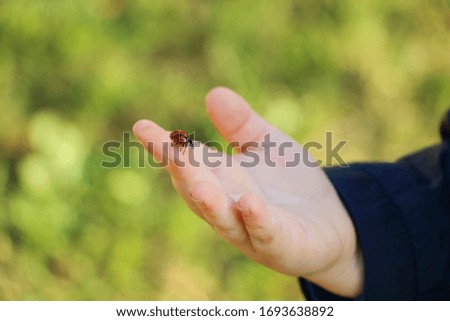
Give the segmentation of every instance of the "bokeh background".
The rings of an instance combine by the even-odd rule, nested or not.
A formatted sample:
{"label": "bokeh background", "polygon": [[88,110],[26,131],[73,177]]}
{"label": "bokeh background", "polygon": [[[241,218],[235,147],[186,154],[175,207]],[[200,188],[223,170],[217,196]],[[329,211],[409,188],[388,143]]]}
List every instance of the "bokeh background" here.
{"label": "bokeh background", "polygon": [[[450,102],[450,27],[449,2],[436,0],[249,1],[81,0],[3,0],[0,5],[0,299],[7,300],[80,300],[215,300],[303,299],[295,279],[273,272],[246,259],[218,237],[186,207],[174,191],[165,172],[159,168],[138,168],[138,161],[144,157],[142,148],[132,147],[130,154],[119,149],[130,167],[102,168],[102,145],[110,140],[121,141],[137,119],[150,118],[166,128],[195,131],[197,140],[221,140],[205,114],[203,99],[208,90],[217,85],[229,86],[243,95],[259,113],[300,142],[325,141],[325,131],[333,131],[335,140],[348,140],[341,154],[345,161],[392,161],[405,154],[438,141],[437,124]],[[324,159],[323,151],[315,151],[314,156]]]}

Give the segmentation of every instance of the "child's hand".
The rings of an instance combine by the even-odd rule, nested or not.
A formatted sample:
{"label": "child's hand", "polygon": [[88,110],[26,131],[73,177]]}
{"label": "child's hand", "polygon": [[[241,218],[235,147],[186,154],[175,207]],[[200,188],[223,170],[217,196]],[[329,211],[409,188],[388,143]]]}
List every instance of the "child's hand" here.
{"label": "child's hand", "polygon": [[[241,166],[240,161],[246,159],[248,164],[254,158],[246,158],[245,145],[239,154],[210,158],[210,162],[221,160],[219,167],[206,166],[205,158],[207,147],[197,143],[194,148],[188,146],[184,153],[177,147],[170,147],[169,132],[148,120],[137,121],[132,130],[144,145],[153,144],[153,157],[160,162],[168,153],[169,159],[168,169],[174,186],[193,212],[210,224],[217,233],[248,257],[272,269],[294,276],[301,276],[337,294],[353,297],[361,293],[363,274],[362,262],[357,248],[355,231],[347,213],[328,179],[320,167],[307,166],[303,161],[295,167],[286,167],[286,162],[292,161],[294,153],[306,153],[301,146],[256,114],[240,96],[226,88],[215,88],[206,97],[207,111],[220,134],[229,142],[237,142],[242,147],[244,143],[252,142],[261,143],[266,134],[270,134],[270,141],[275,143],[270,150],[270,160],[267,148],[260,147],[247,150],[259,156],[259,163],[249,168]],[[288,142],[293,144],[284,150],[284,156],[280,156],[279,144]],[[227,166],[226,158],[231,158],[233,166]],[[200,164],[189,164],[190,157]],[[163,141],[169,150],[163,151]],[[269,166],[270,161],[275,162],[275,167]]]}

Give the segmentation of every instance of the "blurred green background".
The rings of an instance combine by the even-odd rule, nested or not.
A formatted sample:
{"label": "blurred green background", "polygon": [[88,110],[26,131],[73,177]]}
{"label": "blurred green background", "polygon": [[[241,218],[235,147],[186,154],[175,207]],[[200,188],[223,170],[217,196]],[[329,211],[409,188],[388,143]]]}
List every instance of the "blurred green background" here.
{"label": "blurred green background", "polygon": [[[196,131],[196,140],[219,140],[205,113],[203,99],[208,90],[217,85],[228,86],[243,95],[258,112],[300,142],[325,140],[325,131],[333,131],[335,140],[349,140],[341,154],[345,161],[377,160],[392,161],[404,154],[438,141],[437,125],[450,100],[450,80],[449,1],[428,0],[354,1],[265,1],[33,0],[0,1],[0,300],[41,299],[121,300],[260,299],[302,299],[295,279],[278,274],[249,261],[214,234],[210,228],[189,211],[174,191],[163,169],[138,168],[139,149],[133,146],[130,158],[131,168],[102,169],[101,145],[110,140],[119,141],[138,118],[150,118],[166,128]],[[319,151],[313,155],[323,159],[323,154]]]}

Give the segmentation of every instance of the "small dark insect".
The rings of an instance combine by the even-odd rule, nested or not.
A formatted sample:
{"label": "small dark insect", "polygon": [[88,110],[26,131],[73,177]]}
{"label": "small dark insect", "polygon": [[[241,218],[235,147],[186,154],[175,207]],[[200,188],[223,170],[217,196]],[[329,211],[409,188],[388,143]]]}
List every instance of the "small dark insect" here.
{"label": "small dark insect", "polygon": [[172,132],[171,131],[170,138],[172,141],[172,146],[180,145],[182,148],[186,148],[188,146],[194,147],[194,145],[192,139],[188,136],[186,132],[181,130],[176,130]]}

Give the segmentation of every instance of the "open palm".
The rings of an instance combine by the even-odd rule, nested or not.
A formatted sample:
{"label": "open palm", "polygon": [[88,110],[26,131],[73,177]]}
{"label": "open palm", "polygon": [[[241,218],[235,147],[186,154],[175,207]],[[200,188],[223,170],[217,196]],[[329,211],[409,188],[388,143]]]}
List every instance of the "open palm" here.
{"label": "open palm", "polygon": [[[182,153],[178,147],[170,147],[169,133],[151,121],[141,120],[134,125],[134,133],[149,150],[157,161],[169,160],[166,168],[171,176],[173,184],[192,211],[209,223],[218,234],[251,259],[277,271],[295,276],[302,276],[337,294],[355,297],[361,290],[362,266],[357,251],[355,230],[333,187],[320,167],[313,166],[313,160],[301,146],[256,114],[240,96],[226,88],[215,88],[206,97],[207,111],[220,134],[229,142],[236,146],[239,153],[230,155],[216,153],[211,158],[211,148],[196,142],[194,149],[189,147]],[[290,165],[296,154],[303,160],[294,166]],[[267,138],[270,144],[261,144]]]}

